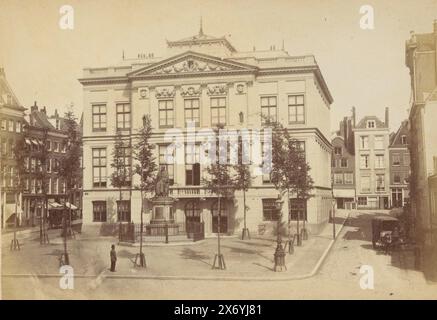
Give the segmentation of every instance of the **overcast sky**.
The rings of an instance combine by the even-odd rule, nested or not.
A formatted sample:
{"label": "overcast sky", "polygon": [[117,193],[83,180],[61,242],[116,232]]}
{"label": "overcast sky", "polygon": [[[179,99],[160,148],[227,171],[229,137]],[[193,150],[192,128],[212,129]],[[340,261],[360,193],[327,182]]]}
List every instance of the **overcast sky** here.
{"label": "overcast sky", "polygon": [[[331,117],[331,130],[337,130],[339,119],[349,114],[352,106],[356,106],[359,119],[365,115],[375,115],[383,119],[385,107],[390,107],[391,129],[396,131],[396,126],[406,117],[410,99],[409,71],[405,66],[405,41],[409,38],[410,30],[414,30],[418,33],[432,32],[433,19],[437,19],[437,0],[387,0],[367,1],[345,0],[264,0],[202,0],[161,0],[157,1],[145,0],[28,0],[24,1],[0,0],[0,66],[4,66],[7,77],[21,104],[28,107],[36,100],[40,106],[46,105],[50,113],[56,108],[63,112],[72,101],[80,114],[82,107],[82,89],[77,79],[81,77],[83,67],[114,65],[121,61],[122,51],[132,58],[139,53],[154,53],[156,57],[164,52],[166,47],[165,39],[174,40],[197,34],[199,27],[199,17],[203,17],[204,33],[215,36],[226,35],[231,43],[240,51],[269,49],[272,44],[279,48],[284,40],[286,50],[292,55],[314,54],[334,99]],[[59,8],[66,3],[74,7],[75,30],[61,30],[58,25],[60,16]],[[372,4],[375,14],[375,30],[362,30],[359,25],[361,5]]]}

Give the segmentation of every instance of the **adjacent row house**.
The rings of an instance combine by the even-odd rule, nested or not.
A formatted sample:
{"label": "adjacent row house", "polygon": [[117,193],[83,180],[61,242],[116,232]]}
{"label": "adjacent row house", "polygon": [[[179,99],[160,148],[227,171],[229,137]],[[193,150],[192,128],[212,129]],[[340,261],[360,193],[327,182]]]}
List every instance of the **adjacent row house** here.
{"label": "adjacent row house", "polygon": [[3,68],[0,68],[0,198],[1,226],[3,229],[6,225],[15,226],[15,218],[20,224],[22,195],[20,191],[17,187],[17,164],[15,158],[15,147],[23,137],[22,132],[23,125],[25,122],[24,114],[26,109],[19,102],[8,82]]}

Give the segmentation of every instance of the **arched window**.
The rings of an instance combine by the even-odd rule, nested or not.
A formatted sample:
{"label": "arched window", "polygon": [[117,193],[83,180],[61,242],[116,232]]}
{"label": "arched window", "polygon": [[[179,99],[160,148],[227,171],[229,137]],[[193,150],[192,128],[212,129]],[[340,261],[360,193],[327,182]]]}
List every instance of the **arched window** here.
{"label": "arched window", "polygon": [[[221,200],[220,205],[220,233],[227,233],[228,231],[228,213],[227,206],[225,201]],[[213,203],[211,210],[212,214],[212,230],[214,233],[218,233],[218,200]]]}

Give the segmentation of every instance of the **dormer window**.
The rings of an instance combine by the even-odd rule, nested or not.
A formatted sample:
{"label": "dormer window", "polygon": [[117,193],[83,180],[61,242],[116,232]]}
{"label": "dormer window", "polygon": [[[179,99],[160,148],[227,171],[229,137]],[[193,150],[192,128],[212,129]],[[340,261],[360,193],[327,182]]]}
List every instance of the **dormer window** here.
{"label": "dormer window", "polygon": [[373,120],[368,120],[367,123],[367,128],[375,128],[375,121]]}
{"label": "dormer window", "polygon": [[407,139],[406,135],[402,135],[401,137],[401,141],[402,145],[406,145],[407,143]]}

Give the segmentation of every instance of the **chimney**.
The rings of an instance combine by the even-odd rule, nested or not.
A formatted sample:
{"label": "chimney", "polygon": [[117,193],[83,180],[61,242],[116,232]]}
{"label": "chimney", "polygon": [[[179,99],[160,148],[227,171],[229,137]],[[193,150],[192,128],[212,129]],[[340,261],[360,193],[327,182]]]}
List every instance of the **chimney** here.
{"label": "chimney", "polygon": [[352,110],[352,125],[354,129],[356,125],[356,115],[355,108],[353,105]]}
{"label": "chimney", "polygon": [[54,116],[56,118],[58,118],[59,115],[57,109],[55,109]]}
{"label": "chimney", "polygon": [[37,103],[38,102],[34,101],[34,105],[32,106],[31,107],[31,112],[38,111],[38,108]]}
{"label": "chimney", "polygon": [[387,106],[385,109],[385,125],[388,129],[389,125],[389,109]]}
{"label": "chimney", "polygon": [[344,132],[345,134],[345,127],[344,129],[345,123],[343,119],[341,122],[340,120],[340,130],[339,135],[343,137],[344,139],[345,137]]}
{"label": "chimney", "polygon": [[42,113],[46,114],[46,106],[44,106],[41,108],[41,112],[44,112]]}

